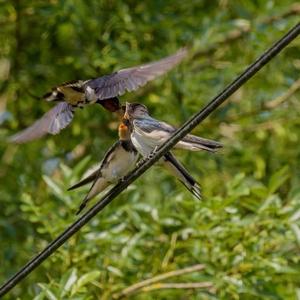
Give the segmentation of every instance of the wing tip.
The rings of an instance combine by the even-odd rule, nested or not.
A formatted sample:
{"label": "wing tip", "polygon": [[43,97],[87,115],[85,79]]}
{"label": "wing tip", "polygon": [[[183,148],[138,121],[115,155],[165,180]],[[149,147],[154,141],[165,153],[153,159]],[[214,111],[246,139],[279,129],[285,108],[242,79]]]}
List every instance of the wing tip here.
{"label": "wing tip", "polygon": [[75,184],[73,185],[66,190],[69,191],[76,189],[77,184]]}
{"label": "wing tip", "polygon": [[12,144],[18,145],[23,144],[32,140],[35,140],[30,138],[28,139],[27,139],[23,137],[22,136],[23,132],[21,130],[21,132],[14,134],[6,138],[6,142]]}

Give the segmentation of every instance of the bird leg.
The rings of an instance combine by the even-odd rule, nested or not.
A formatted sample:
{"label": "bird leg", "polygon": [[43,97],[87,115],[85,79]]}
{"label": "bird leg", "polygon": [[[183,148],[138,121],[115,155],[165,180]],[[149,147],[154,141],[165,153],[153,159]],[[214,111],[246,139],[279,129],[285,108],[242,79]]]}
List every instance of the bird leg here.
{"label": "bird leg", "polygon": [[136,167],[138,168],[147,161],[147,158],[143,158],[141,159],[136,163]]}
{"label": "bird leg", "polygon": [[125,182],[127,180],[128,176],[129,175],[124,175],[126,176],[121,177],[118,182],[118,184],[121,183]]}
{"label": "bird leg", "polygon": [[136,165],[137,169],[139,167],[154,156],[157,152],[158,148],[158,146],[155,146],[155,147],[151,153],[146,157],[139,160]]}
{"label": "bird leg", "polygon": [[157,152],[158,148],[158,146],[155,146],[155,147],[151,153],[147,156],[146,160],[148,160],[154,157],[154,156]]}

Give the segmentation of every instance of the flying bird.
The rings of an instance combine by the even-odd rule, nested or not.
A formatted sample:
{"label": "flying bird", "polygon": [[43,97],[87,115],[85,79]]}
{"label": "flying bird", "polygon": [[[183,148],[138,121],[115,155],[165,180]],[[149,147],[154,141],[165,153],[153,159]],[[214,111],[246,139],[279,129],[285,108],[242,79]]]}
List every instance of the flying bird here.
{"label": "flying bird", "polygon": [[[138,103],[128,103],[127,101],[124,117],[125,124],[130,124],[131,130],[131,139],[133,144],[139,153],[146,159],[154,150],[165,142],[176,130],[176,128],[162,121],[157,120],[151,117],[146,106]],[[193,151],[205,150],[211,152],[215,152],[223,146],[218,142],[211,140],[202,138],[194,135],[188,134],[173,147]]]}
{"label": "flying bird", "polygon": [[165,73],[174,67],[182,61],[187,53],[187,49],[180,49],[177,53],[157,61],[135,67],[122,69],[109,75],[106,75],[95,79],[71,81],[62,84],[53,88],[51,92],[45,94],[43,98],[47,101],[52,102],[60,102],[29,127],[18,133],[10,137],[9,141],[15,143],[25,143],[39,138],[48,133],[53,135],[57,134],[71,123],[75,111],[78,107],[82,108],[89,104],[99,103],[106,109],[112,112],[116,112],[123,115],[123,111],[118,96],[123,95],[126,91],[130,92],[136,90],[148,82]]}
{"label": "flying bird", "polygon": [[68,190],[72,190],[87,184],[92,183],[92,185],[88,193],[81,204],[77,213],[78,214],[84,209],[89,201],[94,197],[100,193],[110,185],[116,183],[129,173],[128,172],[134,168],[138,159],[139,155],[132,143],[130,139],[130,132],[127,126],[121,123],[118,129],[119,136],[119,140],[107,151],[101,163],[99,168],[91,174],[76,184],[70,187]]}

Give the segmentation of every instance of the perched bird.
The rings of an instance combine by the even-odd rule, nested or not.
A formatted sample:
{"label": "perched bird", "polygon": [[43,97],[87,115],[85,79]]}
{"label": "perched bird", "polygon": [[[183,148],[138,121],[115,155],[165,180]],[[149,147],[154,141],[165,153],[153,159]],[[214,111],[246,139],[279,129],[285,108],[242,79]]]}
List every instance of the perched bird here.
{"label": "perched bird", "polygon": [[44,95],[44,99],[49,102],[56,101],[60,102],[43,116],[29,127],[9,138],[9,142],[20,143],[24,143],[41,137],[48,133],[53,134],[57,134],[71,123],[75,111],[78,107],[82,108],[88,104],[99,103],[106,109],[112,112],[118,112],[123,115],[123,111],[118,97],[128,91],[133,91],[144,85],[149,81],[165,73],[180,63],[187,53],[187,49],[181,49],[175,54],[158,61],[130,68],[123,69],[108,75],[103,76],[95,79],[70,81],[53,88],[52,91]]}
{"label": "perched bird", "polygon": [[[148,110],[146,106],[138,103],[128,103],[127,101],[124,117],[124,122],[132,127],[131,132],[131,139],[133,144],[139,153],[146,159],[154,150],[165,142],[176,130],[176,128],[164,122],[156,120],[149,115]],[[205,150],[213,153],[223,146],[218,142],[198,137],[194,135],[188,134],[173,147],[194,151]]]}
{"label": "perched bird", "polygon": [[77,213],[78,214],[84,209],[89,200],[96,196],[111,184],[116,183],[124,177],[136,164],[139,155],[132,143],[130,139],[130,132],[128,128],[125,124],[120,124],[118,129],[119,135],[119,139],[106,153],[101,163],[99,168],[90,175],[85,178],[76,184],[70,187],[68,190],[72,190],[79,187],[87,184],[92,182],[92,185],[87,195],[81,204]]}

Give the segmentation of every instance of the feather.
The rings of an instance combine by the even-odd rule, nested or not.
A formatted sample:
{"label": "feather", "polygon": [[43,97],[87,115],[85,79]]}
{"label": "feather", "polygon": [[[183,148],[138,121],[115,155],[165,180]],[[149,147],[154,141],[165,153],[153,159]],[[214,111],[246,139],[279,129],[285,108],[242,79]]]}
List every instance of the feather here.
{"label": "feather", "polygon": [[181,49],[175,54],[155,62],[150,63],[142,65],[135,67],[123,69],[112,74],[104,76],[91,80],[86,83],[86,87],[90,87],[91,89],[95,90],[96,96],[99,100],[113,97],[124,94],[127,91],[133,91],[144,85],[149,81],[154,79],[159,76],[162,75],[174,67],[181,62],[187,53],[187,49]]}
{"label": "feather", "polygon": [[18,133],[14,135],[9,138],[9,142],[21,144],[29,141],[37,139],[43,136],[48,133],[53,134],[57,134],[63,129],[70,124],[73,118],[74,112],[74,108],[69,103],[61,102],[45,114],[39,119],[29,127]]}

